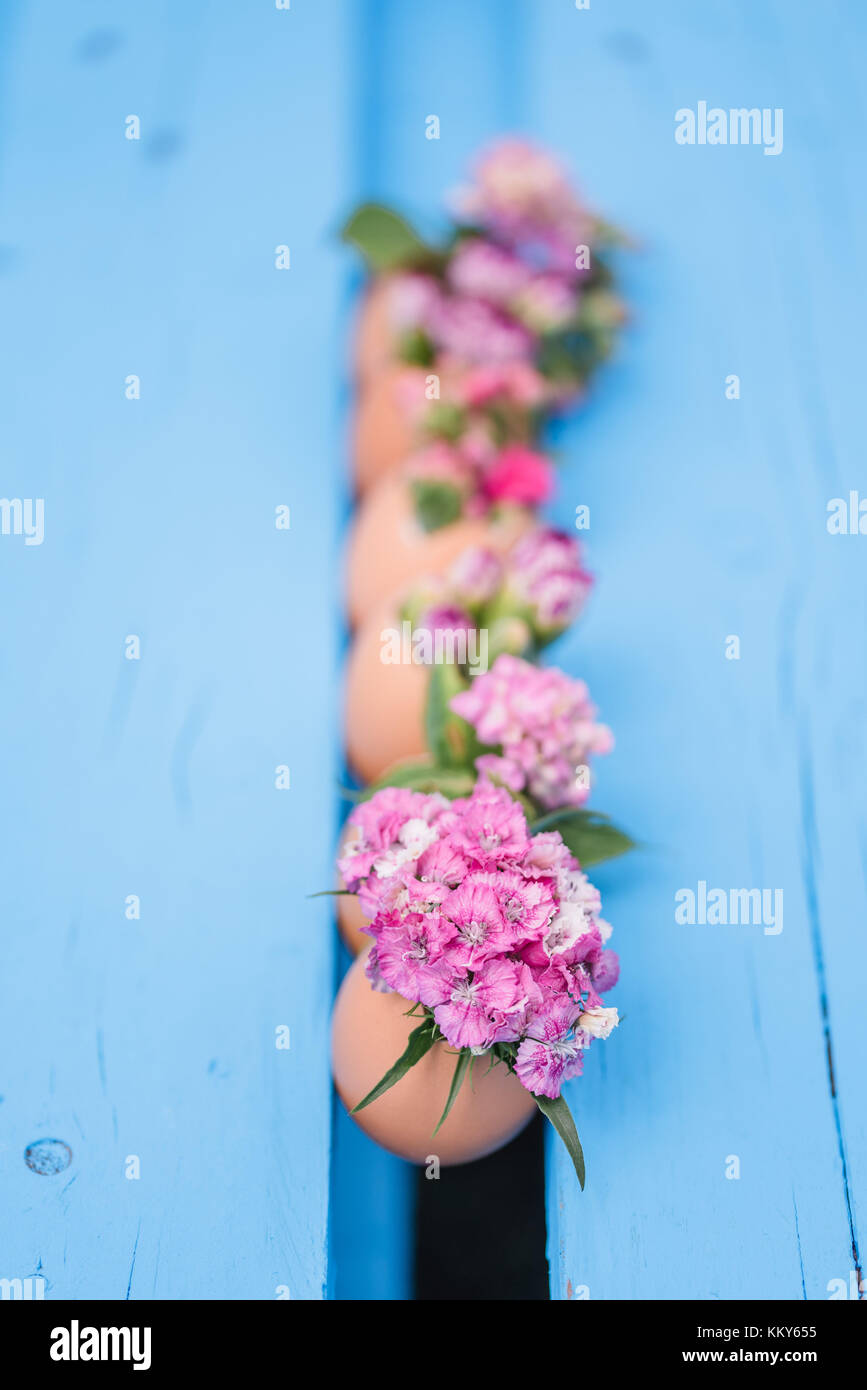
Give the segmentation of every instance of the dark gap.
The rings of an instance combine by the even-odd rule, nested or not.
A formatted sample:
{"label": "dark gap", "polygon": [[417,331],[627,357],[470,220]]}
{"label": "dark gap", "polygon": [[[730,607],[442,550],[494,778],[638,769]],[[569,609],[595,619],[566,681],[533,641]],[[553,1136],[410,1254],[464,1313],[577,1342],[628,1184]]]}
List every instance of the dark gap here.
{"label": "dark gap", "polygon": [[427,1178],[421,1168],[417,1178],[416,1231],[413,1297],[417,1300],[549,1300],[549,1284],[545,1249],[544,1120],[538,1115],[525,1131],[502,1150],[477,1162],[442,1169],[438,1179]]}

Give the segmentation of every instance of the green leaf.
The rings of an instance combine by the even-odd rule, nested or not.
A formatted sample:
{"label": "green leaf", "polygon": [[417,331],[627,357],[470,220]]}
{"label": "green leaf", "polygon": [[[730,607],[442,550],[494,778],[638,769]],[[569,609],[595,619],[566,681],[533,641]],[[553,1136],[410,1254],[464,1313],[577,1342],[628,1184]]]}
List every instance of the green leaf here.
{"label": "green leaf", "polygon": [[471,1050],[467,1048],[460,1051],[458,1055],[449,1092],[443,1113],[433,1133],[433,1138],[439,1130],[446,1119],[460,1091],[461,1087],[474,1059]]}
{"label": "green leaf", "polygon": [[343,889],[345,890],[323,890],[307,895],[308,899],[312,899],[327,896],[356,896],[352,891]]}
{"label": "green leaf", "polygon": [[564,807],[551,812],[537,820],[530,827],[532,834],[545,830],[558,830],[568,848],[583,867],[603,862],[627,852],[636,846],[630,837],[611,822],[609,817],[598,811]]}
{"label": "green leaf", "polygon": [[437,253],[423,241],[405,219],[385,206],[375,203],[365,203],[355,211],[343,228],[342,239],[358,247],[373,272],[380,272],[423,264],[436,258]]}
{"label": "green leaf", "polygon": [[539,1109],[551,1123],[564,1143],[572,1161],[582,1190],[585,1184],[585,1165],[583,1152],[573,1117],[566,1101],[562,1095],[554,1099],[532,1093]]}
{"label": "green leaf", "polygon": [[466,767],[471,763],[473,729],[449,707],[451,698],[468,687],[468,681],[456,664],[443,662],[431,667],[425,711],[425,727],[428,746],[435,763],[445,768]]}
{"label": "green leaf", "polygon": [[433,403],[429,406],[423,418],[423,426],[426,432],[432,436],[453,443],[457,441],[465,431],[467,424],[467,415],[463,407],[453,402],[440,400]]}
{"label": "green leaf", "polygon": [[452,799],[470,794],[475,783],[475,776],[471,769],[449,768],[439,766],[429,761],[400,764],[385,772],[381,778],[365,790],[361,799],[366,800],[384,787],[399,787],[428,793],[439,792]]}
{"label": "green leaf", "polygon": [[426,1018],[424,1022],[410,1033],[406,1049],[402,1055],[364,1099],[357,1104],[350,1113],[355,1114],[373,1102],[399,1081],[430,1049],[435,1043],[437,1036],[436,1026],[431,1018]]}
{"label": "green leaf", "polygon": [[440,480],[416,479],[411,482],[411,490],[416,516],[423,530],[430,533],[459,520],[463,506],[463,497],[461,491],[452,484]]}

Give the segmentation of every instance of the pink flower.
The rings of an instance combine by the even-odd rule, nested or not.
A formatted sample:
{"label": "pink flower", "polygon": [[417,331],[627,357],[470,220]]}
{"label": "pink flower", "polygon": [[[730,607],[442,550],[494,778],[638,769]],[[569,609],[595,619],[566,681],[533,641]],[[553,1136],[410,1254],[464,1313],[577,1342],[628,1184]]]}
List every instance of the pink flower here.
{"label": "pink flower", "polygon": [[619,977],[619,962],[617,954],[612,949],[607,949],[600,952],[599,956],[591,968],[591,973],[594,989],[601,995],[616,985]]}
{"label": "pink flower", "polygon": [[583,1069],[583,1055],[582,1044],[576,1039],[565,1039],[544,1043],[525,1037],[518,1049],[515,1064],[515,1071],[524,1087],[534,1094],[548,1097],[553,1099],[558,1097],[565,1082],[581,1074]]}
{"label": "pink flower", "polygon": [[472,725],[482,743],[499,749],[499,753],[482,755],[476,762],[477,770],[500,780],[514,790],[526,790],[544,809],[582,805],[589,796],[588,760],[594,755],[609,752],[614,742],[608,727],[595,722],[596,710],[589,699],[586,685],[551,667],[541,669],[516,656],[501,654],[489,671],[476,677],[469,688],[451,699],[451,708]]}
{"label": "pink flower", "polygon": [[532,357],[534,352],[534,338],[522,325],[481,299],[460,298],[442,301],[434,315],[430,328],[431,335],[438,349],[468,363],[486,361],[490,363],[503,363]]}
{"label": "pink flower", "polygon": [[[389,853],[398,852],[402,863],[408,862],[407,849],[417,848],[420,855],[428,845],[419,843],[419,833],[424,836],[421,826],[430,827],[449,806],[448,800],[438,794],[430,795],[399,788],[385,788],[357,806],[348,817],[349,837],[338,863],[340,873],[349,891],[355,891],[359,884],[370,872],[376,860],[381,859],[386,863]],[[415,840],[412,829],[407,829],[414,822]]]}
{"label": "pink flower", "polygon": [[521,539],[509,554],[507,568],[507,583],[518,602],[526,606],[532,615],[537,634],[544,640],[548,640],[569,625],[580,613],[592,585],[592,578],[583,568],[578,540],[552,528],[540,527]]}
{"label": "pink flower", "polygon": [[497,365],[481,364],[468,370],[459,385],[459,395],[464,404],[472,408],[484,407],[498,400],[534,410],[546,401],[549,388],[545,380],[535,368],[525,361],[514,361]]}
{"label": "pink flower", "polygon": [[471,874],[444,901],[442,911],[444,919],[452,924],[456,933],[449,946],[448,957],[455,965],[475,970],[483,961],[511,950],[516,943],[516,932],[504,914],[497,894],[489,884],[483,881],[485,875]]}
{"label": "pink flower", "polygon": [[410,913],[406,915],[390,914],[379,927],[376,943],[378,971],[388,985],[402,995],[430,1008],[449,999],[452,981],[459,972],[452,970],[443,957],[444,947],[454,933],[454,928],[438,914]]}
{"label": "pink flower", "polygon": [[475,624],[471,616],[464,610],[455,605],[441,604],[432,607],[419,617],[414,630],[429,632],[431,636],[453,632],[468,632],[474,629]]}
{"label": "pink flower", "polygon": [[458,1048],[486,1049],[491,1046],[500,1025],[499,1015],[516,1011],[524,1005],[521,990],[523,976],[517,963],[502,959],[493,959],[484,962],[479,968],[458,979],[453,985],[447,1001],[434,1007],[434,1018],[449,1043]]}
{"label": "pink flower", "polygon": [[458,207],[469,223],[486,228],[508,246],[518,249],[525,259],[533,255],[536,261],[575,274],[575,247],[588,241],[588,218],[571,189],[559,164],[551,155],[521,139],[505,139],[493,146],[478,163],[474,185],[458,193]]}
{"label": "pink flower", "polygon": [[548,499],[553,489],[553,470],[550,460],[544,455],[517,443],[506,447],[493,457],[486,469],[483,478],[483,487],[489,498],[495,502],[508,501],[527,506],[536,506]]}
{"label": "pink flower", "polygon": [[458,602],[470,607],[489,601],[499,589],[503,575],[503,564],[494,552],[482,546],[475,546],[465,549],[453,563],[447,577],[449,587]]}
{"label": "pink flower", "polygon": [[581,1071],[583,1064],[583,1040],[570,1035],[581,1009],[567,995],[550,995],[528,1020],[527,1027],[528,1036],[521,1042],[516,1059],[516,1072],[523,1085],[534,1093],[554,1098],[559,1095],[563,1083]]}
{"label": "pink flower", "polygon": [[[580,1072],[584,1050],[596,1039],[606,1038],[617,1024],[617,1010],[606,1007],[601,993],[617,980],[617,958],[603,946],[611,931],[602,918],[599,895],[555,831],[530,837],[522,805],[505,789],[481,778],[470,796],[448,803],[444,798],[396,788],[384,789],[356,808],[350,818],[350,840],[339,863],[346,882],[357,887],[373,942],[364,966],[371,984],[421,1006],[451,1046],[480,1053],[500,1044],[507,1049],[521,1083],[538,1095],[557,1096],[564,1081]],[[511,714],[487,712],[505,732],[510,726]]]}
{"label": "pink flower", "polygon": [[506,307],[527,284],[530,278],[530,271],[521,259],[509,251],[481,238],[472,238],[461,242],[450,260],[447,274],[450,285],[459,295],[486,300],[495,305]]}
{"label": "pink flower", "polygon": [[443,827],[453,843],[469,860],[480,868],[493,869],[521,859],[528,847],[528,835],[525,817],[520,805],[503,789],[498,788],[480,779],[470,797],[453,802],[450,811],[446,812]]}

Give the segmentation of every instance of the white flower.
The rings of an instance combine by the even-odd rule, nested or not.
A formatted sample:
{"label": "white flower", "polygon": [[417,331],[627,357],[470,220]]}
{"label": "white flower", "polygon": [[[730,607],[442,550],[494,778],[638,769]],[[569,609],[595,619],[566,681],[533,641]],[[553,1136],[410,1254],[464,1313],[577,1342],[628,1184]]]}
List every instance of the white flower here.
{"label": "white flower", "polygon": [[585,905],[580,902],[561,902],[559,911],[552,921],[543,942],[544,949],[549,957],[567,950],[583,937],[593,930],[593,918]]}
{"label": "white flower", "polygon": [[375,861],[373,867],[380,878],[387,878],[398,872],[403,866],[418,859],[425,850],[438,839],[438,831],[421,818],[412,818],[406,822],[399,832],[398,845],[390,849],[386,854]]}
{"label": "white flower", "polygon": [[576,1026],[591,1037],[603,1039],[607,1038],[619,1022],[618,1011],[616,1007],[599,1007],[587,1011],[579,1015]]}

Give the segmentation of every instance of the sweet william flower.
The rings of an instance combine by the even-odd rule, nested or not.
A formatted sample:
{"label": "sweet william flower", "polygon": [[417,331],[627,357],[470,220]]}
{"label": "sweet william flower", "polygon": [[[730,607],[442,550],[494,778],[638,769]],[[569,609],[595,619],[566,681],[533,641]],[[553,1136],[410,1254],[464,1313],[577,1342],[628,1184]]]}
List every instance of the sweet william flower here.
{"label": "sweet william flower", "polygon": [[428,795],[401,788],[385,788],[374,797],[354,808],[348,819],[348,836],[343,853],[338,860],[338,867],[349,891],[355,891],[360,883],[370,872],[376,860],[395,848],[406,849],[406,840],[400,838],[410,820],[420,820],[431,825],[449,806],[448,800],[438,794]]}
{"label": "sweet william flower", "polygon": [[519,966],[514,962],[503,959],[486,960],[472,975],[468,972],[453,984],[448,1000],[434,1008],[434,1017],[445,1037],[454,1047],[462,1048],[485,1049],[490,1047],[498,1031],[498,1014],[509,1013],[520,1008],[524,1001],[521,991],[522,977]]}
{"label": "sweet william flower", "polygon": [[453,980],[457,973],[443,957],[445,946],[454,934],[454,928],[445,920],[434,914],[412,913],[402,916],[393,912],[379,923],[376,938],[377,964],[380,976],[393,990],[428,1007],[434,1007],[449,998]]}
{"label": "sweet william flower", "polygon": [[482,743],[499,749],[497,753],[481,755],[476,762],[477,769],[517,791],[525,790],[543,809],[582,805],[589,796],[589,781],[577,771],[586,767],[591,756],[609,752],[614,742],[609,729],[595,720],[596,710],[590,701],[586,685],[554,669],[542,669],[512,655],[501,654],[488,672],[478,676],[468,689],[453,697],[450,708],[472,725]]}
{"label": "sweet william flower", "polygon": [[[405,852],[414,856],[381,879],[373,867],[363,888],[376,911],[367,930],[374,940],[364,967],[374,989],[393,990],[423,1011],[412,1033],[417,1055],[443,1041],[463,1054],[455,1065],[458,1085],[466,1072],[467,1054],[492,1053],[492,1064],[505,1064],[534,1096],[554,1102],[562,1114],[567,1104],[559,1099],[564,1083],[581,1072],[585,1052],[595,1040],[607,1038],[618,1021],[617,1010],[606,1006],[601,992],[617,979],[617,958],[603,944],[611,930],[599,915],[600,897],[556,831],[530,835],[523,808],[506,790],[481,778],[470,795],[445,805],[419,794],[375,793],[364,811],[358,807],[354,829],[365,841],[364,856],[375,841],[390,869]],[[373,1102],[386,1086],[396,1083],[406,1067],[395,1067],[356,1108]],[[582,1181],[583,1163],[578,1146],[561,1130]]]}
{"label": "sweet william flower", "polygon": [[529,840],[525,817],[519,804],[504,790],[482,780],[477,785],[472,797],[453,802],[443,827],[449,835],[453,844],[475,865],[481,868],[495,868],[521,859],[527,849]]}
{"label": "sweet william flower", "polygon": [[448,952],[449,961],[463,967],[475,969],[489,958],[504,954],[514,947],[516,936],[515,930],[504,914],[497,894],[489,884],[480,880],[481,875],[471,874],[442,903],[442,915],[452,926],[456,934],[450,942]]}

